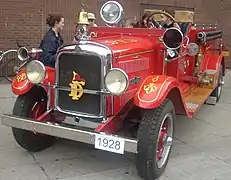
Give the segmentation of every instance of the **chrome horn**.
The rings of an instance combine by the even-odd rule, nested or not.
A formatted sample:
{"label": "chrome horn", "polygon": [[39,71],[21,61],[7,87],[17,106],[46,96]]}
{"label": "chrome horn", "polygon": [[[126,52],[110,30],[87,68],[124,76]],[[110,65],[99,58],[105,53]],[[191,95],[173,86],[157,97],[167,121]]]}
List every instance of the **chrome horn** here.
{"label": "chrome horn", "polygon": [[41,53],[42,51],[42,49],[33,48],[30,50],[29,50],[26,48],[24,47],[20,47],[22,48],[19,48],[17,52],[19,60],[24,61],[28,59],[29,57],[33,57],[37,54],[35,53]]}
{"label": "chrome horn", "polygon": [[28,48],[22,47],[20,48],[19,48],[17,52],[19,60],[24,61],[28,59],[29,57],[29,51],[26,49]]}

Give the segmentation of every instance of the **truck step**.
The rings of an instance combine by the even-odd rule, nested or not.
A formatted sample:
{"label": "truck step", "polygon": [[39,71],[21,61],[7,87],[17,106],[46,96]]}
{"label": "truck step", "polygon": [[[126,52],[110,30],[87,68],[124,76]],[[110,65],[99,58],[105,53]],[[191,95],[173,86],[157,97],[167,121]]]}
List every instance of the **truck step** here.
{"label": "truck step", "polygon": [[191,117],[192,116],[195,114],[202,104],[204,104],[207,99],[213,91],[213,89],[208,88],[194,87],[196,88],[192,89],[190,93],[186,96],[185,97],[186,106],[187,110]]}

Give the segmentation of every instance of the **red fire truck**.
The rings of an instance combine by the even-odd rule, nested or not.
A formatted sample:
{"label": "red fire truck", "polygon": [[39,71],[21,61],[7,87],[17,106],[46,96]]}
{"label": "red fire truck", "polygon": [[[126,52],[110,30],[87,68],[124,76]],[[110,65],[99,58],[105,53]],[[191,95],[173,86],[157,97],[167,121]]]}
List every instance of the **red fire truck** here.
{"label": "red fire truck", "polygon": [[[225,57],[229,53],[222,40],[222,30],[214,26],[198,26],[193,23],[193,12],[180,10],[175,11],[175,18],[165,12],[157,10],[151,13],[148,19],[152,26],[148,28],[125,28],[123,21],[123,7],[117,1],[108,1],[101,7],[100,14],[107,26],[101,26],[88,28],[87,12],[83,10],[79,13],[79,20],[74,40],[70,43],[63,46],[58,50],[55,68],[45,66],[33,56],[40,50],[35,49],[29,50],[22,46],[18,51],[18,57],[25,62],[26,66],[19,71],[12,81],[12,92],[18,96],[15,102],[12,114],[3,114],[1,118],[2,124],[12,127],[13,136],[20,146],[30,151],[40,151],[51,146],[57,137],[92,144],[97,149],[123,154],[127,152],[137,153],[137,170],[139,175],[146,180],[151,180],[159,177],[164,172],[167,165],[174,138],[174,124],[177,119],[177,115],[184,115],[192,118],[204,103],[215,105],[219,101],[224,83],[225,69]],[[160,24],[159,14],[163,14],[179,25],[181,29],[174,28],[164,29]]]}

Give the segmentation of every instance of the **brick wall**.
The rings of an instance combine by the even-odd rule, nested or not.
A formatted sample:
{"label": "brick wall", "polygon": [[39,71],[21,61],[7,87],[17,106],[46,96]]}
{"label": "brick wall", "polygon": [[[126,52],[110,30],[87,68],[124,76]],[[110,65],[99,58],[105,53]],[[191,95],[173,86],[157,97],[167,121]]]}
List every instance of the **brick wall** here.
{"label": "brick wall", "polygon": [[[0,49],[4,49],[3,50],[11,48],[16,48],[16,39],[20,40],[20,44],[31,47],[33,46],[37,46],[41,37],[43,30],[42,22],[44,18],[43,15],[43,1],[32,1],[28,0],[10,1],[0,0]],[[16,58],[16,53],[8,54],[1,65],[5,64],[5,62],[14,57]],[[11,75],[14,65],[12,62],[9,66],[8,70]],[[0,68],[0,75],[3,74],[2,70],[4,69]],[[15,65],[19,63],[18,61],[15,61]]]}
{"label": "brick wall", "polygon": [[[37,47],[39,44],[44,34],[47,30],[45,20],[49,12],[61,12],[65,17],[65,28],[63,34],[64,40],[67,42],[71,40],[73,36],[73,32],[75,24],[77,18],[77,14],[80,9],[80,3],[83,2],[89,6],[87,10],[96,14],[98,24],[102,25],[103,23],[99,16],[99,10],[102,4],[108,0],[39,0],[41,1],[33,0],[0,0],[0,49],[16,48],[15,41],[16,38],[24,45],[28,47]],[[205,0],[130,0],[118,0],[124,7],[126,18],[139,18],[142,8],[153,6],[170,6],[191,8],[195,9],[195,19],[197,23],[215,23],[217,20],[224,29],[224,39],[227,44],[230,45],[229,40],[231,36],[231,32],[229,31],[231,23],[228,18],[231,13],[231,0],[217,0],[212,2]]]}
{"label": "brick wall", "polygon": [[43,22],[42,24],[43,18],[43,5],[42,1],[18,0],[21,2],[15,1],[7,1],[1,0],[0,3],[0,47],[6,48],[10,48],[15,47],[15,40],[16,38],[20,40],[22,44],[35,46],[38,42],[38,40],[41,36],[43,29]]}

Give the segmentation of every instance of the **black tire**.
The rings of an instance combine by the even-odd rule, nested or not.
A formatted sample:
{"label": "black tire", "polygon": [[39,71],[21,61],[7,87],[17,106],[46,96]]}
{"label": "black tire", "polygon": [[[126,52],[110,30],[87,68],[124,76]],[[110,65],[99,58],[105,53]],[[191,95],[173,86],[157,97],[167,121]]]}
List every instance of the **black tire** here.
{"label": "black tire", "polygon": [[[55,137],[50,136],[37,133],[36,134],[33,132],[25,130],[12,127],[12,132],[15,139],[18,144],[23,148],[27,150],[32,152],[36,152],[40,151],[49,147],[54,143]],[[30,92],[24,95],[22,95],[18,96],[14,105],[13,112],[13,114],[22,117],[29,117],[30,112],[36,103],[42,100],[47,100],[47,97],[45,93],[42,89],[37,88],[33,88]]]}
{"label": "black tire", "polygon": [[[153,180],[159,178],[165,170],[166,167],[168,162],[169,156],[171,152],[172,147],[172,141],[174,133],[175,110],[173,105],[171,101],[167,99],[162,103],[162,105],[161,106],[155,109],[149,110],[144,110],[144,113],[138,131],[138,144],[137,148],[138,152],[137,157],[137,163],[136,165],[139,176],[145,179],[146,180]],[[157,159],[158,139],[159,133],[163,126],[162,126],[166,119],[166,117],[171,118],[171,127],[169,133],[171,130],[172,137],[168,138],[169,142],[171,145],[167,146],[166,146],[168,151],[166,151],[166,155],[162,165],[158,167]]]}
{"label": "black tire", "polygon": [[218,84],[216,88],[214,90],[211,95],[212,97],[216,97],[216,102],[220,102],[218,101],[220,100],[223,88],[223,67],[221,64],[218,77]]}

